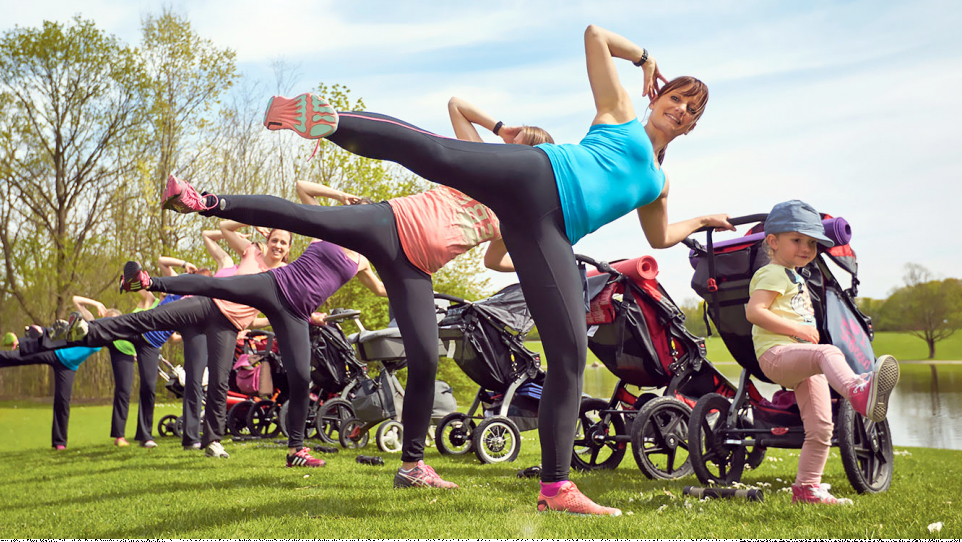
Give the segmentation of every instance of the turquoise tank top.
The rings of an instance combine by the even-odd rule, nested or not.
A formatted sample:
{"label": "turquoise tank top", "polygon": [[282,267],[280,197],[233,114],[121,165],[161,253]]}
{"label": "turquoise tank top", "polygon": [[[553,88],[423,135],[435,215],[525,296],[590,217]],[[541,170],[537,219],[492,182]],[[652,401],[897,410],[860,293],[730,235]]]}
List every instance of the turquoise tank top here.
{"label": "turquoise tank top", "polygon": [[572,245],[589,233],[637,208],[655,201],[664,190],[665,174],[657,167],[651,143],[641,123],[634,119],[626,123],[617,125],[593,125],[579,144],[544,144],[538,145],[548,156],[553,168],[565,221],[566,233]]}

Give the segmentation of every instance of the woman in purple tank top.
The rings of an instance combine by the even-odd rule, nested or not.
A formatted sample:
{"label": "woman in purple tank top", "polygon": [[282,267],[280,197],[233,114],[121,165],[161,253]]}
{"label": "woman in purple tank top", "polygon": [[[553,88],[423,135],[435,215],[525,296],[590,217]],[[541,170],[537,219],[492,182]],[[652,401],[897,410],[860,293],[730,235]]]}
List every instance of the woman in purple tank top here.
{"label": "woman in purple tank top", "polygon": [[308,324],[323,325],[323,316],[313,312],[334,292],[356,275],[363,284],[377,295],[386,296],[384,286],[374,273],[367,259],[359,254],[331,243],[314,239],[299,258],[289,265],[254,274],[215,278],[195,275],[181,275],[176,277],[150,278],[138,262],[128,262],[124,267],[123,289],[129,291],[147,290],[188,295],[203,295],[257,308],[268,318],[275,333],[286,368],[290,393],[287,426],[289,436],[287,466],[320,467],[325,461],[311,457],[309,448],[302,446],[309,405],[310,373],[310,341]]}

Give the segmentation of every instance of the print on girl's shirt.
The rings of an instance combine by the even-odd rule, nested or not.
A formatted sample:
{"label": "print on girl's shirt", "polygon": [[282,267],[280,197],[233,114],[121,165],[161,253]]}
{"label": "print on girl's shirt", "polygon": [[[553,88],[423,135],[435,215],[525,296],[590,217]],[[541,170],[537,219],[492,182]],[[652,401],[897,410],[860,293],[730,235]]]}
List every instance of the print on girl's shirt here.
{"label": "print on girl's shirt", "polygon": [[797,286],[797,293],[792,297],[791,302],[792,309],[801,317],[805,325],[816,325],[814,311],[810,296],[807,291],[805,282],[794,270],[786,268],[786,272],[793,284]]}

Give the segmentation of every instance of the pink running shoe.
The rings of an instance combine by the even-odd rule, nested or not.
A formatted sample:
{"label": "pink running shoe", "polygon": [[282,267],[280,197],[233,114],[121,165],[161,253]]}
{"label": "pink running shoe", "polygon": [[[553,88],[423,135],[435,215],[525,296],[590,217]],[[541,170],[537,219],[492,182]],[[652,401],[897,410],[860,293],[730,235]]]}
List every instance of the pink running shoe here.
{"label": "pink running shoe", "polygon": [[884,355],[878,359],[872,372],[859,375],[860,380],[849,390],[849,399],[856,412],[876,422],[881,422],[885,420],[887,415],[887,406],[890,395],[899,380],[900,372],[898,362],[893,356]]}
{"label": "pink running shoe", "polygon": [[66,446],[64,445],[57,445],[53,448],[57,451],[61,451],[66,449]]}
{"label": "pink running shoe", "polygon": [[206,203],[208,196],[204,196],[198,193],[190,184],[185,181],[180,180],[171,174],[168,179],[165,189],[162,195],[162,205],[164,209],[173,210],[180,213],[187,213],[205,211],[217,206],[217,197],[212,195],[215,201],[211,204]]}
{"label": "pink running shoe", "polygon": [[118,447],[127,447],[129,446],[129,442],[123,437],[119,437],[115,439],[114,445]]}
{"label": "pink running shoe", "polygon": [[327,463],[320,459],[315,458],[310,455],[310,448],[304,447],[295,453],[287,456],[287,467],[321,467]]}
{"label": "pink running shoe", "polygon": [[416,466],[408,472],[404,472],[399,468],[394,479],[394,488],[419,487],[430,487],[444,489],[457,489],[459,486],[451,482],[445,481],[435,472],[433,468],[423,462],[423,460],[419,460]]}
{"label": "pink running shoe", "polygon": [[539,512],[550,510],[566,512],[571,514],[619,516],[623,515],[620,509],[600,506],[581,493],[573,482],[569,481],[563,485],[555,496],[549,498],[539,491],[537,507]]}
{"label": "pink running shoe", "polygon": [[338,123],[338,114],[325,100],[310,93],[305,93],[293,98],[275,96],[270,99],[264,119],[264,126],[270,130],[290,129],[302,137],[308,139],[320,139],[331,135],[336,131]]}
{"label": "pink running shoe", "polygon": [[125,265],[121,279],[120,286],[120,292],[135,292],[141,290],[148,289],[151,284],[151,280],[148,274],[144,271],[139,263],[135,261],[128,261]]}
{"label": "pink running shoe", "polygon": [[791,486],[792,494],[792,503],[807,504],[851,505],[854,504],[852,500],[847,498],[838,499],[829,493],[831,486],[828,484],[794,484]]}

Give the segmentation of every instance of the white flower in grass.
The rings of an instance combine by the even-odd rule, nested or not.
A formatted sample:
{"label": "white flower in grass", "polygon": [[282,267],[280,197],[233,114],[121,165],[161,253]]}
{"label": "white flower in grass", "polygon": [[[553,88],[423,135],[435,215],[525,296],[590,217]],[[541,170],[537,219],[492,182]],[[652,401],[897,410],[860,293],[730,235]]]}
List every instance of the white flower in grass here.
{"label": "white flower in grass", "polygon": [[934,522],[936,523],[929,524],[928,526],[928,530],[931,534],[932,533],[940,532],[943,526],[943,522]]}
{"label": "white flower in grass", "polygon": [[684,505],[686,509],[691,509],[693,505],[691,501],[686,500],[684,504]]}
{"label": "white flower in grass", "polygon": [[627,516],[631,516],[635,514],[634,513],[633,511],[627,511],[626,514]]}
{"label": "white flower in grass", "polygon": [[655,511],[659,513],[660,513],[667,509],[668,505],[662,505]]}

